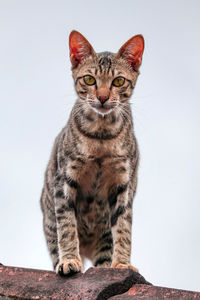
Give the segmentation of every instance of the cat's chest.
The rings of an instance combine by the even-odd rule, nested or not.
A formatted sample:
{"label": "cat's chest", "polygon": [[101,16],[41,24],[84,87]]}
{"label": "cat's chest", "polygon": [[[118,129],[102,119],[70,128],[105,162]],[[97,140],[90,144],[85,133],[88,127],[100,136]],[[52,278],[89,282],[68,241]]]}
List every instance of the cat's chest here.
{"label": "cat's chest", "polygon": [[108,164],[107,169],[100,159],[93,160],[89,160],[82,169],[79,175],[79,187],[77,191],[76,205],[77,211],[77,217],[79,229],[84,227],[87,232],[93,232],[98,224],[101,224],[105,217],[105,214],[107,214],[106,218],[108,221],[110,212],[109,211],[108,195],[110,189],[113,184],[113,181],[110,169]]}
{"label": "cat's chest", "polygon": [[83,137],[81,141],[77,146],[78,148],[78,152],[82,154],[74,157],[77,158],[73,161],[68,161],[67,167],[69,174],[72,178],[76,180],[82,192],[85,196],[96,193],[101,194],[105,196],[108,192],[109,187],[119,182],[128,180],[127,175],[129,172],[129,165],[127,149],[123,146],[124,138],[113,139],[104,141],[99,140],[87,139]]}
{"label": "cat's chest", "polygon": [[130,170],[129,171],[130,165],[129,160],[127,156],[108,153],[98,157],[89,156],[87,160],[82,163],[80,163],[76,170],[72,170],[72,177],[75,178],[78,183],[79,189],[84,198],[92,196],[92,197],[96,197],[105,198],[108,196],[110,189],[114,186],[118,186],[127,182],[129,178]]}
{"label": "cat's chest", "polygon": [[121,185],[128,182],[129,176],[129,162],[127,158],[121,157],[111,157],[104,155],[104,156],[88,160],[86,164],[79,170],[79,187],[77,193],[76,203],[78,220],[79,227],[81,228],[85,226],[85,229],[89,232],[94,230],[96,226],[102,222],[106,221],[107,222],[111,213],[109,205],[109,195],[113,192],[113,188]]}
{"label": "cat's chest", "polygon": [[105,184],[111,182],[112,178],[111,178],[109,162],[105,166],[105,160],[103,163],[103,158],[93,158],[95,159],[90,159],[84,164],[80,170],[78,181],[79,181],[79,186],[82,194],[86,197],[90,196],[94,197],[98,194],[102,194],[102,196],[105,192]]}

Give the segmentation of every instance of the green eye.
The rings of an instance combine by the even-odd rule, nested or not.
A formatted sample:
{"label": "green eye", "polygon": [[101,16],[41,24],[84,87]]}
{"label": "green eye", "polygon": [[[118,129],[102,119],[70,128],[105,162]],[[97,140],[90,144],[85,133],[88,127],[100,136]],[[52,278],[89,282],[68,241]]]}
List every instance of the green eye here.
{"label": "green eye", "polygon": [[95,84],[96,82],[96,81],[94,77],[89,75],[85,75],[83,78],[85,83],[88,85],[90,85],[90,86]]}
{"label": "green eye", "polygon": [[112,83],[113,86],[118,87],[124,86],[123,85],[125,81],[125,78],[123,77],[118,77],[114,79]]}

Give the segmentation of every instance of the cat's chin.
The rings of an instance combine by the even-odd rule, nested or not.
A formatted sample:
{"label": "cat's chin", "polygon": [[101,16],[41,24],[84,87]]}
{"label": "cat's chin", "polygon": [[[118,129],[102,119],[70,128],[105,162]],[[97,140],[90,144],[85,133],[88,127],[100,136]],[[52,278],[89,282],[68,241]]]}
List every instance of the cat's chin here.
{"label": "cat's chin", "polygon": [[113,110],[113,108],[107,108],[101,107],[97,108],[93,107],[91,108],[97,113],[103,116],[110,114]]}

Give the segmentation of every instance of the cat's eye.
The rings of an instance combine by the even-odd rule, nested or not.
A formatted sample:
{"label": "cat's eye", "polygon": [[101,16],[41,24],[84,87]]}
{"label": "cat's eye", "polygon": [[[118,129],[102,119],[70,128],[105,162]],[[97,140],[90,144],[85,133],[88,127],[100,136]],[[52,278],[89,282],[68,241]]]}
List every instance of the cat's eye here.
{"label": "cat's eye", "polygon": [[118,87],[124,86],[123,85],[125,81],[125,78],[123,77],[117,77],[113,80],[112,84],[113,86]]}
{"label": "cat's eye", "polygon": [[85,83],[88,85],[90,85],[90,86],[95,84],[96,82],[96,81],[94,77],[89,75],[85,75],[83,78]]}

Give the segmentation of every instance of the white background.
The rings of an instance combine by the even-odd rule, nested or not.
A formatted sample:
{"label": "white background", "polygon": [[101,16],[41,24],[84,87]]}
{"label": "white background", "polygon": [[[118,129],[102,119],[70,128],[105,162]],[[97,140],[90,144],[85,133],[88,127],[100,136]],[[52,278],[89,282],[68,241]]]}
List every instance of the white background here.
{"label": "white background", "polygon": [[39,200],[43,183],[43,176],[50,154],[54,139],[66,122],[76,97],[71,76],[68,46],[68,37],[71,30],[76,29],[86,36],[97,52],[108,50],[115,53],[124,42],[134,35],[140,33],[145,37],[145,51],[141,72],[133,98],[131,99],[135,125],[135,130],[139,145],[141,155],[139,173],[139,183],[134,205],[133,243],[132,262],[149,281],[157,285],[195,290],[200,290],[200,186],[199,182],[200,166],[200,103],[199,99],[200,85],[200,16],[200,2],[193,0],[146,1],[142,0],[107,1],[27,0],[0,0],[0,147],[0,262],[9,265],[46,269],[51,269],[51,263],[47,250],[42,229],[42,216],[39,204]]}

